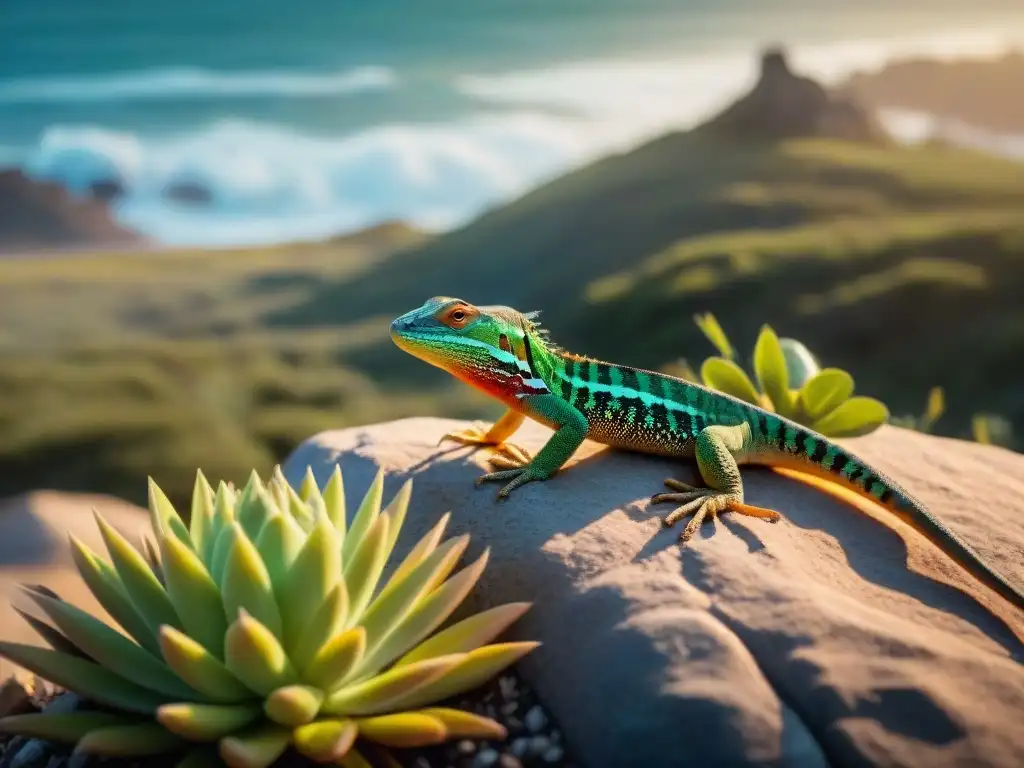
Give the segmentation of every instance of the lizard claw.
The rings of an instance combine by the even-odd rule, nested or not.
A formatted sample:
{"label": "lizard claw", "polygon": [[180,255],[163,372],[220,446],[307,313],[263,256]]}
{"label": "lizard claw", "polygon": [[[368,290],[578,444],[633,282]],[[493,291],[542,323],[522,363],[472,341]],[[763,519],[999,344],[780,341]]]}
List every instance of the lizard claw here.
{"label": "lizard claw", "polygon": [[440,445],[447,440],[453,441],[468,446],[476,448],[491,447],[495,448],[495,459],[500,455],[507,457],[521,465],[528,464],[531,459],[529,452],[517,444],[503,442],[497,443],[487,438],[489,427],[482,422],[476,422],[474,425],[464,430],[448,433],[442,436],[438,443]]}
{"label": "lizard claw", "polygon": [[680,543],[686,543],[705,521],[713,519],[722,512],[733,512],[766,520],[773,523],[778,521],[781,516],[777,511],[746,504],[740,494],[720,491],[709,488],[698,488],[675,481],[666,480],[666,485],[671,488],[681,489],[677,492],[656,494],[651,499],[652,504],[671,502],[679,504],[673,511],[663,518],[663,525],[670,527],[687,515],[693,515],[680,535]]}

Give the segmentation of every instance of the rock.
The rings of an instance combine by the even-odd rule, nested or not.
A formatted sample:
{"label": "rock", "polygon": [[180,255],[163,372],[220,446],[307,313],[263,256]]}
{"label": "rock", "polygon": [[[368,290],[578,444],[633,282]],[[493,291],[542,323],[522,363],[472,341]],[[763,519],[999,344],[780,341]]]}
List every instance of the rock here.
{"label": "rock", "polygon": [[33,702],[33,693],[28,684],[16,675],[10,675],[0,686],[0,718],[29,713],[35,709]]}
{"label": "rock", "polygon": [[[667,476],[699,482],[693,464],[607,450],[587,441],[563,471],[547,482],[523,486],[504,502],[495,502],[496,486],[475,487],[486,454],[437,440],[462,422],[418,418],[322,433],[302,444],[286,462],[285,474],[298,483],[308,463],[322,484],[339,462],[351,505],[364,494],[379,466],[384,469],[387,500],[409,476],[415,478],[412,506],[395,554],[400,557],[447,510],[453,514],[448,534],[472,533],[466,563],[488,546],[492,557],[470,602],[477,610],[508,601],[533,600],[533,608],[507,633],[507,639],[539,639],[544,645],[517,665],[560,730],[575,762],[587,768],[679,766],[767,765],[778,766],[874,765],[947,767],[966,765],[1023,766],[1024,667],[1021,662],[1024,616],[976,584],[906,524],[865,502],[854,506],[808,485],[757,467],[744,470],[748,501],[784,511],[779,524],[728,516],[707,526],[682,550],[659,519],[668,509],[647,504]],[[853,451],[901,481],[1013,582],[1024,586],[1024,457],[1002,449],[885,427],[868,437],[846,441]],[[514,437],[536,453],[551,431],[528,421]],[[518,757],[522,743],[515,739],[506,749]]]}
{"label": "rock", "polygon": [[198,182],[186,181],[180,181],[169,184],[163,191],[163,196],[167,199],[175,202],[192,205],[206,205],[213,201],[212,192],[204,185]]}
{"label": "rock", "polygon": [[76,196],[57,183],[30,179],[18,169],[0,170],[0,249],[8,250],[64,247],[144,245],[147,241],[141,235],[118,224],[114,219],[106,202],[90,195]]}
{"label": "rock", "polygon": [[[39,637],[14,609],[19,606],[38,616],[33,604],[17,587],[23,583],[39,584],[59,594],[62,598],[108,622],[113,622],[88,590],[73,564],[67,535],[73,534],[94,551],[105,556],[106,550],[92,513],[94,507],[135,545],[139,547],[141,534],[149,530],[149,516],[147,510],[117,499],[98,495],[61,493],[46,491],[0,500],[0,640],[43,645]],[[0,679],[20,671],[4,658],[0,658]]]}
{"label": "rock", "polygon": [[823,86],[811,79],[794,74],[790,69],[783,50],[779,48],[769,48],[762,53],[760,78],[749,92],[698,129],[731,138],[776,140],[788,138],[817,136],[858,141],[885,142],[885,133],[875,121],[870,112],[846,95],[830,94]]}
{"label": "rock", "polygon": [[110,178],[95,181],[89,184],[89,191],[92,196],[103,201],[110,202],[118,199],[124,196],[126,192],[123,184],[117,179]]}

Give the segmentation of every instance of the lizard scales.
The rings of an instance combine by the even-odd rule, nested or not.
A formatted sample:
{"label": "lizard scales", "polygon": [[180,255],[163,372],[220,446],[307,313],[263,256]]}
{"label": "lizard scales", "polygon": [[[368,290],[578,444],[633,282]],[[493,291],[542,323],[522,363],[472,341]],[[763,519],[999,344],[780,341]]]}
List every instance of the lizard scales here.
{"label": "lizard scales", "polygon": [[[652,502],[678,502],[679,506],[663,520],[668,525],[693,514],[680,538],[688,540],[704,520],[729,511],[776,522],[778,512],[745,503],[739,466],[746,463],[790,469],[829,480],[885,507],[925,536],[969,573],[1018,608],[1024,609],[1024,596],[897,482],[822,435],[762,408],[670,375],[570,354],[551,344],[531,313],[525,314],[507,307],[477,307],[454,297],[436,297],[392,322],[391,335],[397,346],[502,401],[509,410],[487,430],[477,428],[444,436],[469,445],[494,445],[505,452],[490,459],[499,470],[484,475],[477,481],[508,481],[498,494],[502,498],[527,482],[547,479],[559,470],[585,438],[616,448],[675,458],[694,458],[707,487],[701,488],[670,479],[664,482],[674,492],[655,494]],[[507,440],[528,416],[556,432],[534,458]]]}

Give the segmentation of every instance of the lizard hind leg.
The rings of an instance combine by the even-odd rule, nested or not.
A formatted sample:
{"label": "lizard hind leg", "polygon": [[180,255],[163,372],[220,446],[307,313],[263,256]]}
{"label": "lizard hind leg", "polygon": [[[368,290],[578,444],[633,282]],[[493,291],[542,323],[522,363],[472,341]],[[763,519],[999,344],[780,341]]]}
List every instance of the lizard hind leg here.
{"label": "lizard hind leg", "polygon": [[690,539],[704,522],[713,519],[722,512],[732,512],[777,523],[781,516],[776,510],[745,504],[742,483],[735,454],[743,451],[745,440],[743,429],[735,427],[712,426],[705,429],[698,435],[695,446],[695,455],[700,473],[708,486],[702,488],[686,484],[671,478],[665,480],[665,485],[675,492],[657,494],[650,499],[653,504],[671,502],[680,505],[662,519],[665,526],[671,526],[687,515],[693,515],[680,535],[680,541],[684,543]]}

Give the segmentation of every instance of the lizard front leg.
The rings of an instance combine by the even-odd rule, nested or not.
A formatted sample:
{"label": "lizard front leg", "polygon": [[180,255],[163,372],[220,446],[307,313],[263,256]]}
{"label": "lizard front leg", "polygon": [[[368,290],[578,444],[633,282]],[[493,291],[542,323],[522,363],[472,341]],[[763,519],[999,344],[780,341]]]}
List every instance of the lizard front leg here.
{"label": "lizard front leg", "polygon": [[699,471],[708,487],[702,488],[691,486],[674,479],[666,479],[665,484],[676,492],[658,494],[651,498],[652,503],[673,502],[680,505],[662,520],[669,527],[686,515],[693,515],[679,538],[684,543],[691,538],[703,522],[722,512],[733,512],[774,522],[780,519],[779,513],[773,510],[745,504],[742,481],[736,457],[746,451],[749,438],[749,428],[744,425],[732,427],[715,425],[707,427],[698,434],[695,443],[695,456]]}
{"label": "lizard front leg", "polygon": [[588,423],[583,413],[554,395],[545,394],[525,396],[522,401],[525,413],[540,422],[551,425],[555,429],[555,433],[532,460],[517,463],[500,457],[492,457],[491,464],[504,469],[482,475],[477,480],[477,485],[491,481],[509,481],[498,493],[498,499],[505,498],[515,489],[531,481],[546,480],[559,470],[585,439],[588,431]]}
{"label": "lizard front leg", "polygon": [[468,446],[475,446],[479,447],[492,446],[500,453],[521,464],[528,464],[531,459],[530,454],[522,447],[506,441],[521,425],[525,419],[525,414],[510,408],[495,422],[489,428],[482,422],[476,422],[472,427],[459,431],[446,434],[439,440],[439,444],[448,439]]}

